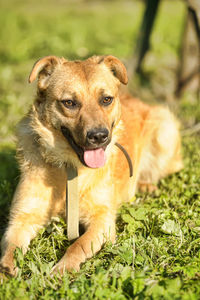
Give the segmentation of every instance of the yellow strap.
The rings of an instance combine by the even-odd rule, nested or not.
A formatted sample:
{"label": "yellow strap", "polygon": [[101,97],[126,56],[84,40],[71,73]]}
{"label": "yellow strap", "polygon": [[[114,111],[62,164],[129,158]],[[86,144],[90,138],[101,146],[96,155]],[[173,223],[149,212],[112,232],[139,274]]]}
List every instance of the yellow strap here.
{"label": "yellow strap", "polygon": [[78,184],[78,170],[72,167],[68,167],[67,170],[67,174],[68,178],[67,182],[66,201],[66,206],[67,226],[67,235],[69,240],[73,240],[79,237],[79,205]]}

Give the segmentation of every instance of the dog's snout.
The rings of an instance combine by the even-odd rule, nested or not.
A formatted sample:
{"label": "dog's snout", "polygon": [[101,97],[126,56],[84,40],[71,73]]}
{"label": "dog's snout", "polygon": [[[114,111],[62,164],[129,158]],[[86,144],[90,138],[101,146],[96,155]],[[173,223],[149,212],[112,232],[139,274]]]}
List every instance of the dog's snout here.
{"label": "dog's snout", "polygon": [[90,145],[94,145],[96,146],[102,144],[103,144],[108,140],[109,132],[106,128],[97,128],[90,130],[87,132],[87,137],[86,135],[87,141]]}

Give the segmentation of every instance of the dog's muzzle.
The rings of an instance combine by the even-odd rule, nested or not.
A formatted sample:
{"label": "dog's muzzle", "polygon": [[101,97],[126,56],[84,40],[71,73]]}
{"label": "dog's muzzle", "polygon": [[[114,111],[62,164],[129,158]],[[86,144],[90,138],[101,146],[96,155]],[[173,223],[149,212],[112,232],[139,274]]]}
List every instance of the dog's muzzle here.
{"label": "dog's muzzle", "polygon": [[106,148],[110,141],[109,137],[109,133],[107,129],[103,128],[97,129],[93,129],[87,132],[86,141],[86,145],[83,147],[79,146],[75,141],[69,129],[63,126],[62,125],[61,130],[64,136],[67,140],[70,145],[77,155],[82,163],[86,166],[92,168],[99,168],[104,166],[106,162],[106,154],[105,152]]}

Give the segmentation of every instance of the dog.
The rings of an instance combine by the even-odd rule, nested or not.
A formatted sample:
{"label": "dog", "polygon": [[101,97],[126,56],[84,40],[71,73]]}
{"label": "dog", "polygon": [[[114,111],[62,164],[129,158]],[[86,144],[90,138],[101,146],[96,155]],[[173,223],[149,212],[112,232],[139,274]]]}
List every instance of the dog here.
{"label": "dog", "polygon": [[[68,247],[64,256],[52,270],[62,274],[67,270],[79,270],[81,264],[91,257],[101,249],[106,240],[110,240],[113,244],[116,236],[115,229],[116,210],[124,201],[128,201],[134,196],[137,189],[150,191],[155,189],[159,179],[178,171],[183,167],[181,155],[181,145],[178,121],[167,108],[160,106],[150,106],[120,91],[120,83],[126,85],[128,81],[126,68],[122,62],[114,56],[93,56],[84,61],[71,61],[54,56],[47,56],[37,61],[33,67],[29,79],[30,83],[38,78],[36,99],[28,113],[17,126],[17,135],[18,139],[17,152],[21,172],[21,176],[12,203],[8,226],[2,239],[2,255],[0,263],[0,270],[15,276],[17,272],[14,263],[14,252],[17,246],[25,253],[31,240],[36,236],[37,232],[55,216],[65,216],[65,201],[67,176],[66,167],[71,166],[78,170],[79,216],[79,222],[84,225],[85,232]],[[117,143],[123,147],[130,158],[133,168],[132,176],[130,178],[129,162],[120,148],[116,147]]]}

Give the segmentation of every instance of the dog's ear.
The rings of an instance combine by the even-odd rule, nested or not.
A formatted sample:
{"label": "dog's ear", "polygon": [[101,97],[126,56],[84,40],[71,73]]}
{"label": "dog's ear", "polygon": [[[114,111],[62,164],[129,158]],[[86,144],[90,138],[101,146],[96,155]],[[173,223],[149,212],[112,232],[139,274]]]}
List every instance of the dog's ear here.
{"label": "dog's ear", "polygon": [[29,83],[32,83],[38,76],[38,87],[43,90],[47,88],[48,84],[48,80],[50,76],[55,68],[59,63],[61,59],[55,56],[47,56],[43,58],[42,58],[37,61],[36,62],[33,67],[29,77]]}
{"label": "dog's ear", "polygon": [[102,56],[100,63],[102,62],[110,69],[114,76],[118,78],[120,82],[126,85],[128,82],[127,70],[126,69],[124,65],[120,60],[113,56],[109,55],[110,56]]}

